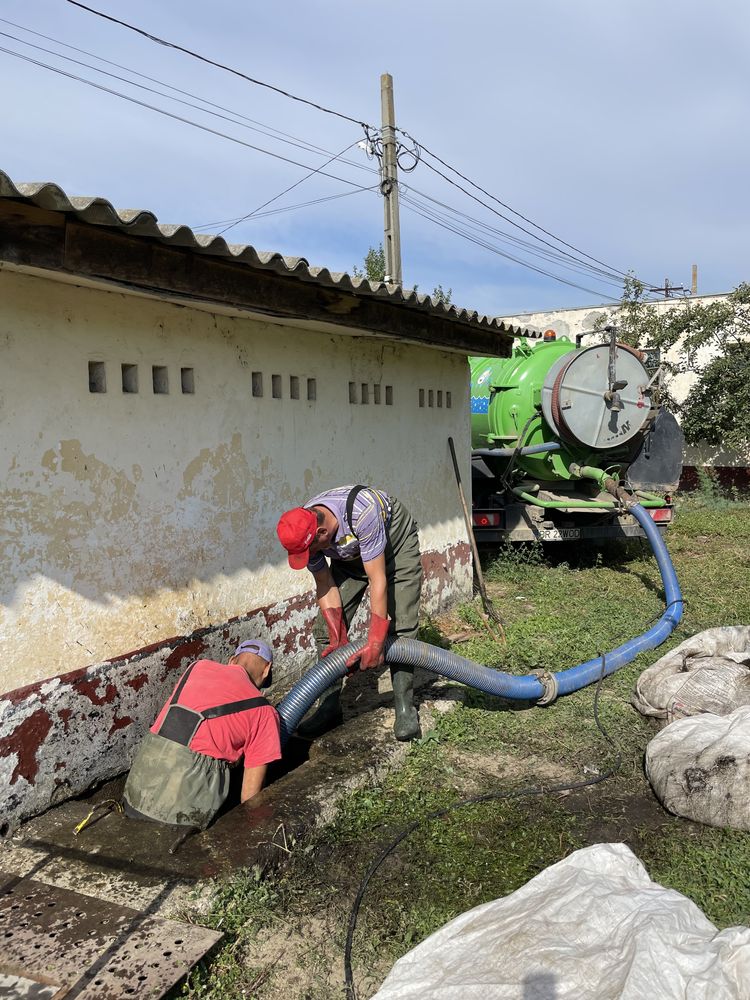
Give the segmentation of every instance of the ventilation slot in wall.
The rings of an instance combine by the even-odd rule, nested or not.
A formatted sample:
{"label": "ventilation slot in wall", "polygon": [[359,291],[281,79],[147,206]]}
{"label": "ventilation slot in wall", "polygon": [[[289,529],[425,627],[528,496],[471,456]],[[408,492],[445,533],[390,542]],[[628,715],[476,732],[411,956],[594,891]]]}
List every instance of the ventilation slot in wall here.
{"label": "ventilation slot in wall", "polygon": [[252,397],[263,397],[263,376],[262,372],[252,372],[251,378],[252,392]]}
{"label": "ventilation slot in wall", "polygon": [[168,367],[153,365],[152,368],[152,385],[154,394],[169,394]]}
{"label": "ventilation slot in wall", "polygon": [[135,364],[128,364],[124,363],[121,365],[122,379],[122,392],[132,394],[138,393],[138,366]]}
{"label": "ventilation slot in wall", "polygon": [[194,394],[195,392],[194,369],[191,367],[181,367],[181,390],[183,394]]}
{"label": "ventilation slot in wall", "polygon": [[317,397],[316,378],[307,378],[307,401],[315,401]]}
{"label": "ventilation slot in wall", "polygon": [[385,391],[385,401],[386,405],[393,405],[393,387],[386,384]]}
{"label": "ventilation slot in wall", "polygon": [[272,382],[272,398],[278,399],[282,398],[282,382],[280,374],[272,374],[271,380]]}
{"label": "ventilation slot in wall", "polygon": [[299,381],[299,377],[291,375],[289,378],[289,390],[290,398],[296,400],[300,398],[299,394],[300,392]]}
{"label": "ventilation slot in wall", "polygon": [[418,394],[418,403],[419,407],[424,407],[426,402],[428,407],[447,408],[451,408],[452,404],[452,395],[450,391],[438,390],[420,388]]}
{"label": "ventilation slot in wall", "polygon": [[381,388],[380,384],[375,384],[373,387],[373,398],[374,404],[379,405],[381,402]]}
{"label": "ventilation slot in wall", "polygon": [[105,363],[100,361],[89,361],[88,365],[89,381],[89,391],[92,393],[106,393],[106,378]]}
{"label": "ventilation slot in wall", "polygon": [[361,404],[369,404],[369,385],[366,383],[361,383]]}
{"label": "ventilation slot in wall", "polygon": [[349,404],[356,404],[357,400],[357,390],[356,383],[352,382],[349,382]]}

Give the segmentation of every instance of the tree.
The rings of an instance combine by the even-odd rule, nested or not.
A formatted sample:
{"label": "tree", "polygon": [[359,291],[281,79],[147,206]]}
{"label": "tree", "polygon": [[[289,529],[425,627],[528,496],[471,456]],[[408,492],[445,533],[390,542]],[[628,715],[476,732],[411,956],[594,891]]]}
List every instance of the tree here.
{"label": "tree", "polygon": [[[624,283],[623,297],[619,307],[597,323],[599,330],[611,321],[617,325],[618,339],[633,346],[658,347],[661,351],[661,367],[665,373],[669,404],[681,418],[683,432],[688,443],[696,444],[702,441],[735,449],[743,453],[750,449],[750,284],[742,283],[724,299],[706,305],[685,299],[670,310],[657,310],[654,304],[644,301],[645,286],[631,275]],[[680,403],[669,394],[669,382],[677,375],[695,373],[696,380],[685,399]]]}
{"label": "tree", "polygon": [[[374,283],[384,282],[386,269],[384,248],[382,242],[377,248],[370,247],[364,259],[364,268],[360,268],[355,264],[352,269],[353,277],[360,279],[365,278]],[[433,291],[432,298],[437,303],[442,303],[447,306],[451,304],[452,288],[444,291],[441,285],[437,285]],[[418,286],[414,285],[412,291],[417,292]]]}
{"label": "tree", "polygon": [[365,278],[374,283],[384,282],[386,270],[384,249],[382,243],[377,248],[370,247],[364,259],[364,270],[355,265],[352,269],[353,276],[360,279]]}

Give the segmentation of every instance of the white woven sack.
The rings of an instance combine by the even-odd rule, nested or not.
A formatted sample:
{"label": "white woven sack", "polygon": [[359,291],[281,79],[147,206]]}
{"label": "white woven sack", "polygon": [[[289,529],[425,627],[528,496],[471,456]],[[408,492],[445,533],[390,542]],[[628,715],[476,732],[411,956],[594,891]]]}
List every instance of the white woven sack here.
{"label": "white woven sack", "polygon": [[702,714],[676,721],[661,731],[648,745],[646,752],[646,773],[657,796],[665,807],[678,815],[712,826],[750,830],[750,706],[743,706],[728,715]]}
{"label": "white woven sack", "polygon": [[728,626],[709,629],[688,639],[644,670],[638,679],[631,702],[642,714],[662,720],[664,725],[705,711],[720,715],[728,714],[741,705],[750,705],[750,626]]}

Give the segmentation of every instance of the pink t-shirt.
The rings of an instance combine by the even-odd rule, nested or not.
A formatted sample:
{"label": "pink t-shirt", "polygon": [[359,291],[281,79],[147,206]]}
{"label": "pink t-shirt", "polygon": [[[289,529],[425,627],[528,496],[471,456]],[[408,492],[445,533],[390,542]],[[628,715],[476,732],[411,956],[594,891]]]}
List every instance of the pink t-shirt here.
{"label": "pink t-shirt", "polygon": [[[271,705],[248,709],[244,711],[202,722],[189,745],[193,751],[233,763],[244,757],[244,768],[260,766],[281,758],[279,717]],[[242,667],[235,665],[224,665],[207,659],[196,662],[178,699],[180,705],[198,711],[233,702],[260,696],[260,692]],[[156,734],[167,711],[168,702],[160,712],[150,731]]]}

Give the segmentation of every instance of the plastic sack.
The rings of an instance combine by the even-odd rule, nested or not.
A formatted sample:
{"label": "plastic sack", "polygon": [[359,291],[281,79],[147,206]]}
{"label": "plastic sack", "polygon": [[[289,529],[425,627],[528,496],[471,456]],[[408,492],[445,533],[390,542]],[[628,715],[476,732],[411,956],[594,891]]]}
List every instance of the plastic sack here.
{"label": "plastic sack", "polygon": [[656,795],[667,809],[681,816],[709,825],[750,830],[750,706],[743,706],[726,716],[704,714],[676,721],[660,732],[648,745],[646,751],[646,772]]}
{"label": "plastic sack", "polygon": [[642,864],[625,844],[603,844],[580,850],[545,870],[514,893],[464,913],[437,931],[396,963],[373,1000],[644,1000],[746,1000],[750,994],[750,928],[736,927],[719,932],[696,905],[681,894],[652,882]]}
{"label": "plastic sack", "polygon": [[688,639],[644,670],[636,683],[632,703],[642,714],[664,720],[664,724],[703,712],[726,715],[741,705],[750,704],[750,626],[727,626],[709,629]]}

